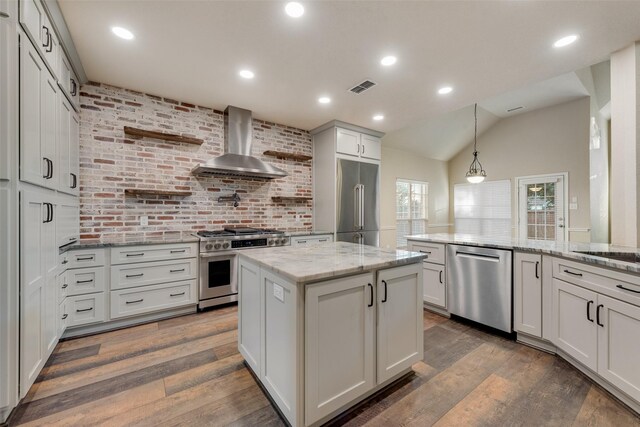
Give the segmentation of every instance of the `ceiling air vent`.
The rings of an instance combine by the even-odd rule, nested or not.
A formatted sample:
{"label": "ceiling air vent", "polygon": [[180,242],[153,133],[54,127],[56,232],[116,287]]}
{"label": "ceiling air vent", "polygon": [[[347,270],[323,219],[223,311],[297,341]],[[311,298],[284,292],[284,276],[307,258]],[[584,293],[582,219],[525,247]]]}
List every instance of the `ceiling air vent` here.
{"label": "ceiling air vent", "polygon": [[517,107],[511,108],[506,110],[507,113],[510,113],[524,108],[523,106],[519,106]]}
{"label": "ceiling air vent", "polygon": [[359,94],[367,90],[376,85],[376,83],[372,81],[368,80],[366,80],[348,90],[356,94]]}

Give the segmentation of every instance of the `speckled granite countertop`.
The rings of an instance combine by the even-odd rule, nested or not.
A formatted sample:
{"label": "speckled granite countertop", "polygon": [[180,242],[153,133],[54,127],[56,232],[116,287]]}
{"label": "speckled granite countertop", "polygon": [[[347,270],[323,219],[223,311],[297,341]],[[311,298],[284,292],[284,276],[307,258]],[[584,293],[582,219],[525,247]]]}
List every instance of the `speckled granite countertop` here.
{"label": "speckled granite countertop", "polygon": [[501,239],[463,234],[455,234],[437,233],[406,236],[408,240],[420,241],[436,243],[456,244],[472,246],[478,246],[502,249],[534,252],[558,256],[582,262],[623,270],[634,273],[640,273],[640,249],[599,243],[558,242],[517,239]]}
{"label": "speckled granite countertop", "polygon": [[342,242],[331,242],[308,246],[296,246],[256,249],[249,251],[240,252],[241,256],[270,269],[274,272],[300,284],[306,283],[396,266],[420,262],[425,258],[424,254],[399,250],[393,250]]}
{"label": "speckled granite countertop", "polygon": [[71,250],[123,246],[159,244],[186,243],[192,243],[199,242],[198,237],[193,235],[193,232],[175,232],[173,233],[165,233],[161,235],[149,235],[130,233],[96,239],[82,239],[75,243],[70,244],[60,248],[60,254]]}

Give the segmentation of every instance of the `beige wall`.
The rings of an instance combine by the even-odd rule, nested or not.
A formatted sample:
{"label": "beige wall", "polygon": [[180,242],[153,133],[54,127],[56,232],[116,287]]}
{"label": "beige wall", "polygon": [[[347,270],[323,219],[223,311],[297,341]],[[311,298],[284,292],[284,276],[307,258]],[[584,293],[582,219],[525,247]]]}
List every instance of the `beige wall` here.
{"label": "beige wall", "polygon": [[[447,168],[447,163],[442,161],[427,158],[411,153],[382,146],[381,175],[381,246],[395,248],[396,244],[395,235],[396,231],[395,204],[395,183],[398,178],[425,181],[429,183],[428,207],[429,227],[427,231],[431,233],[448,231],[449,212],[449,186]],[[393,141],[385,137],[384,144],[393,144]]]}
{"label": "beige wall", "polygon": [[[589,97],[523,114],[502,120],[478,138],[479,159],[487,172],[488,180],[510,179],[512,183],[513,231],[517,235],[517,205],[515,183],[515,177],[565,172],[569,173],[569,192],[567,200],[569,202],[573,196],[577,196],[578,210],[569,210],[569,240],[574,241],[590,241],[589,232],[579,231],[571,231],[572,228],[590,228],[589,177],[589,128],[590,106]],[[453,186],[458,183],[466,182],[465,174],[472,159],[472,145],[469,145],[448,162],[450,193],[450,222],[453,222]]]}

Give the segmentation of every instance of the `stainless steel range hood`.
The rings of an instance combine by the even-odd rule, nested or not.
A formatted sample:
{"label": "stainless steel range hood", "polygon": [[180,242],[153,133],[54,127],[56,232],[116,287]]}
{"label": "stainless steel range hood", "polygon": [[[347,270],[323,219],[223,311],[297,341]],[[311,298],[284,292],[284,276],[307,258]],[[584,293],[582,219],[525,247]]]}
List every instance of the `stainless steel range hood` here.
{"label": "stainless steel range hood", "polygon": [[248,110],[228,105],[224,112],[224,154],[197,166],[191,171],[195,175],[215,175],[270,179],[286,177],[286,172],[251,155],[252,139],[252,113]]}

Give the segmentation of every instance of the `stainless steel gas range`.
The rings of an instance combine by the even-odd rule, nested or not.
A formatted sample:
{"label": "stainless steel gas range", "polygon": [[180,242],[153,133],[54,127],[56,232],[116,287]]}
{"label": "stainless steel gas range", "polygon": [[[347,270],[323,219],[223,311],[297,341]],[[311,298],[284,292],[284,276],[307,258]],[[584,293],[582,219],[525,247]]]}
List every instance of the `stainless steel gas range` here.
{"label": "stainless steel gas range", "polygon": [[227,227],[221,230],[209,231],[201,231],[196,234],[200,240],[200,258],[199,309],[236,301],[238,297],[237,270],[237,251],[254,248],[286,246],[290,245],[290,238],[286,233],[278,230],[251,228],[247,227]]}

